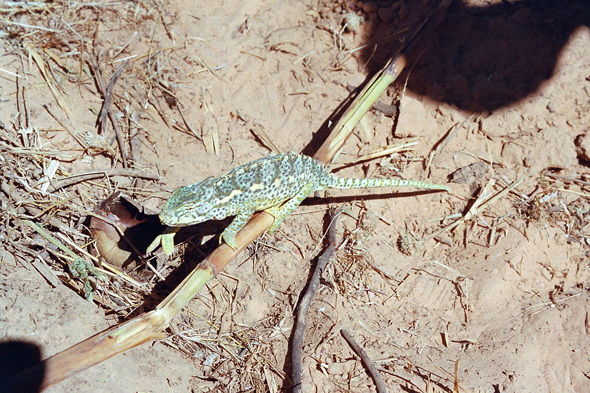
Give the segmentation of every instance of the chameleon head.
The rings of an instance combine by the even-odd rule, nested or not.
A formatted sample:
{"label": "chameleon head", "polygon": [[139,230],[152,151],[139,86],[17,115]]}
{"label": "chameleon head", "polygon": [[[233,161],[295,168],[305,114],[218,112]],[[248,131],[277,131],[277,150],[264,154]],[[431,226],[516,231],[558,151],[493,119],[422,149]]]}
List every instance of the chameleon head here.
{"label": "chameleon head", "polygon": [[171,195],[159,215],[160,220],[164,225],[175,227],[193,225],[210,219],[208,214],[212,207],[212,200],[215,194],[215,177],[209,177],[200,182],[192,185],[177,188]]}

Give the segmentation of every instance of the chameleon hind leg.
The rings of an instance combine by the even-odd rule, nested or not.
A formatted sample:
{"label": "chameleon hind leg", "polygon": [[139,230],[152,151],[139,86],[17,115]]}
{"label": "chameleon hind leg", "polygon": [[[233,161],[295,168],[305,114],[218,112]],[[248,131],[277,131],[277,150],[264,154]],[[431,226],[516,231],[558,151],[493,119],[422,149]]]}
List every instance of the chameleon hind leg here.
{"label": "chameleon hind leg", "polygon": [[220,245],[223,241],[233,249],[237,249],[237,245],[235,239],[236,234],[245,226],[255,212],[255,210],[248,210],[243,212],[238,213],[237,215],[231,223],[222,233],[220,237]]}
{"label": "chameleon hind leg", "polygon": [[313,184],[307,184],[301,188],[296,195],[282,204],[281,205],[273,206],[265,210],[267,212],[275,217],[275,219],[272,225],[268,231],[268,233],[274,232],[280,225],[285,218],[294,212],[304,199],[312,192],[313,188]]}

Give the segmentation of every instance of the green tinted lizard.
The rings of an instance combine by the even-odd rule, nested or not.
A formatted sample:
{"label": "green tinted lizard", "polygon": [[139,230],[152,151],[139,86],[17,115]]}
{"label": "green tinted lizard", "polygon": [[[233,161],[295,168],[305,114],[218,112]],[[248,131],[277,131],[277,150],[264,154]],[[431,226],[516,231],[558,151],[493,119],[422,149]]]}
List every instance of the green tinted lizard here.
{"label": "green tinted lizard", "polygon": [[419,181],[398,179],[360,179],[340,178],[330,173],[320,161],[301,154],[280,154],[259,159],[234,169],[219,178],[209,177],[198,183],[176,189],[169,198],[159,216],[162,223],[170,227],[165,234],[155,240],[148,250],[153,250],[161,240],[165,254],[171,254],[173,247],[173,237],[178,228],[192,225],[213,219],[219,220],[231,216],[236,217],[223,232],[220,239],[233,248],[237,248],[235,237],[238,231],[242,229],[256,211],[265,210],[276,218],[269,232],[274,231],[287,216],[294,212],[301,202],[313,192],[334,188],[344,189],[361,188],[409,186],[424,189],[435,189],[449,191],[446,186]]}

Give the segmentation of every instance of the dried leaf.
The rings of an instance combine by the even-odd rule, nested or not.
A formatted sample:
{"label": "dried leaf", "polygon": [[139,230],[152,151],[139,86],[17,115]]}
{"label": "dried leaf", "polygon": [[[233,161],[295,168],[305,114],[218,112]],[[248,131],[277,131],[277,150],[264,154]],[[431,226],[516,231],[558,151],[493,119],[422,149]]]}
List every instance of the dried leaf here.
{"label": "dried leaf", "polygon": [[[151,238],[161,232],[163,228],[156,215],[145,214],[140,206],[116,192],[100,203],[94,210],[95,215],[91,219],[89,227],[100,254],[107,262],[122,269],[133,268],[137,262],[136,250],[143,254]],[[101,219],[96,216],[105,217]]]}

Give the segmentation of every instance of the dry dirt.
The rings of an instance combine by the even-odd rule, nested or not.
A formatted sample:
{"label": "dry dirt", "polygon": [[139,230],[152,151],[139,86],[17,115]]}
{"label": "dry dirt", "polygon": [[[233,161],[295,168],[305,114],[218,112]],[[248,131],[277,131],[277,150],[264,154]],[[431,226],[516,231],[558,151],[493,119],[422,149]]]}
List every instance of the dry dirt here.
{"label": "dry dirt", "polygon": [[[371,110],[346,144],[337,162],[347,162],[377,147],[418,138],[414,150],[337,171],[339,176],[396,176],[446,183],[453,172],[479,162],[476,175],[453,176],[452,194],[370,190],[329,192],[329,198],[311,198],[274,234],[265,236],[212,281],[167,330],[169,338],[130,350],[48,389],[52,392],[289,392],[291,363],[288,348],[294,308],[321,247],[329,204],[347,206],[338,230],[340,248],[324,274],[320,290],[311,307],[304,345],[304,382],[307,392],[374,392],[374,384],[338,331],[345,327],[378,365],[390,392],[453,392],[456,375],[460,392],[590,392],[590,241],[585,235],[589,222],[590,102],[590,7],[586,1],[455,1],[443,25],[381,101],[400,110],[394,118]],[[103,0],[91,3],[6,3],[1,7],[0,103],[2,180],[22,195],[39,196],[41,210],[57,204],[55,216],[82,233],[85,214],[114,190],[121,190],[156,212],[172,189],[217,175],[271,152],[250,130],[263,129],[280,150],[313,154],[326,137],[326,124],[352,87],[364,82],[436,6],[435,0],[361,3],[367,20],[353,33],[342,33],[343,10],[360,4],[310,1],[114,2]],[[5,209],[20,207],[3,192],[0,234],[0,340],[2,379],[38,359],[43,359],[154,305],[203,257],[196,251],[180,253],[172,264],[156,261],[163,276],[177,277],[124,300],[125,308],[109,309],[109,294],[123,284],[112,282],[95,288],[96,303],[86,301],[79,285],[74,288],[66,266],[67,260],[42,252],[47,245]],[[130,61],[115,86],[113,103],[135,168],[161,176],[159,182],[118,177],[73,185],[49,197],[29,187],[41,180],[52,160],[59,164],[56,177],[122,165],[110,124],[103,134],[116,153],[88,154],[65,128],[96,136],[95,122],[103,100],[92,79],[87,53],[99,53],[105,81],[128,57]],[[399,236],[420,238],[466,214],[485,185],[493,194],[522,179],[517,188],[485,207],[467,223],[402,253]],[[21,246],[41,255],[60,280],[54,287],[30,264],[38,259],[15,252]],[[218,239],[209,239],[223,227],[201,224],[198,230],[210,242],[199,248],[199,236],[192,247],[206,254]],[[28,146],[53,152],[35,155],[37,167],[24,167]],[[35,57],[45,59],[47,77],[60,87],[53,94]],[[426,171],[426,159],[433,148],[439,149]],[[187,129],[176,104],[197,136]],[[443,147],[440,143],[450,131],[454,134]],[[82,248],[90,239],[77,239]],[[34,219],[43,223],[48,213]]]}

